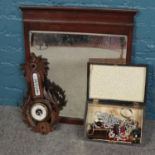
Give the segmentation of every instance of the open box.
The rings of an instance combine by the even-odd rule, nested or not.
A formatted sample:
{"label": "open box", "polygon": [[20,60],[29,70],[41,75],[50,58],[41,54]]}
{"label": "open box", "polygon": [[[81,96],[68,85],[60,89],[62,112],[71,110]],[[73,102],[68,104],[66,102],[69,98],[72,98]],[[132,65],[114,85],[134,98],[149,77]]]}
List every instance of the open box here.
{"label": "open box", "polygon": [[147,69],[147,65],[115,65],[92,63],[88,63],[88,70],[87,75],[88,73],[87,88],[87,99],[85,119],[85,134],[88,139],[98,140],[111,142],[126,143],[141,143],[142,139],[143,118],[144,108],[146,97],[146,89]]}

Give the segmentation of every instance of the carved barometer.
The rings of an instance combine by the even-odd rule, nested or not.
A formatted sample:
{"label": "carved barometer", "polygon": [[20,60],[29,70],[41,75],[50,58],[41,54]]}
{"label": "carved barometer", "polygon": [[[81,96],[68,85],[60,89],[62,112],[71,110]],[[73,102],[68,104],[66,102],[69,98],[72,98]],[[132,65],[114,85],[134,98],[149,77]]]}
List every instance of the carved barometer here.
{"label": "carved barometer", "polygon": [[29,60],[24,64],[22,66],[28,85],[28,89],[27,94],[24,101],[23,108],[22,106],[24,120],[26,124],[27,124],[31,127],[33,131],[43,133],[41,134],[46,134],[53,130],[55,126],[59,119],[59,113],[66,104],[65,93],[60,86],[59,86],[53,82],[52,82],[47,78],[48,68],[48,64],[47,59],[42,58],[41,56],[37,56],[33,53],[32,53]]}

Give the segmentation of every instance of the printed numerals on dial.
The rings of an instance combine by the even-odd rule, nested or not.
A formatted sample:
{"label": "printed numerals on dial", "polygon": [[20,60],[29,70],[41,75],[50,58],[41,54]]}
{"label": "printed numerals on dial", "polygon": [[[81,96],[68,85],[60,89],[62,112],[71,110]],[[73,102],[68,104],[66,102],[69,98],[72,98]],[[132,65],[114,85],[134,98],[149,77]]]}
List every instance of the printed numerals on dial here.
{"label": "printed numerals on dial", "polygon": [[40,90],[39,86],[38,77],[37,73],[33,73],[32,78],[33,76],[33,81],[35,94],[37,96],[41,95],[40,94]]}

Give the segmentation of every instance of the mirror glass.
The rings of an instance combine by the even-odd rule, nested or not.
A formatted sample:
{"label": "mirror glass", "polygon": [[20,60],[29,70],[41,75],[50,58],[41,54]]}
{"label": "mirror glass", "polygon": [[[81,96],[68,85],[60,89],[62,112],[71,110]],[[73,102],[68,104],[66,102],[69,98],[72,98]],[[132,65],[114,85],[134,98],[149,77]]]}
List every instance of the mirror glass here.
{"label": "mirror glass", "polygon": [[123,35],[104,34],[84,33],[65,32],[41,31],[30,31],[29,35],[30,39],[30,52],[34,52],[37,55],[41,55],[46,58],[47,58],[49,63],[49,67],[48,78],[56,83],[60,86],[65,90],[67,99],[68,101],[66,107],[62,110],[60,115],[62,116],[76,118],[84,118],[84,114],[86,99],[87,74],[87,63],[89,58],[98,58],[111,59],[126,60],[127,50],[127,36]]}

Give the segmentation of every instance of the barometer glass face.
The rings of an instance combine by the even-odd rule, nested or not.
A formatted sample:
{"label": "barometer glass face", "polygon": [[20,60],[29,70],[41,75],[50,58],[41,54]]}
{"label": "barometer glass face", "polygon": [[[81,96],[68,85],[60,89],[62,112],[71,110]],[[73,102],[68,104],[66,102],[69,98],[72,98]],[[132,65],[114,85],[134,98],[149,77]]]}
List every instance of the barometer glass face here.
{"label": "barometer glass face", "polygon": [[31,108],[30,112],[33,119],[37,121],[42,121],[46,119],[48,114],[48,111],[46,106],[41,103],[35,103]]}

